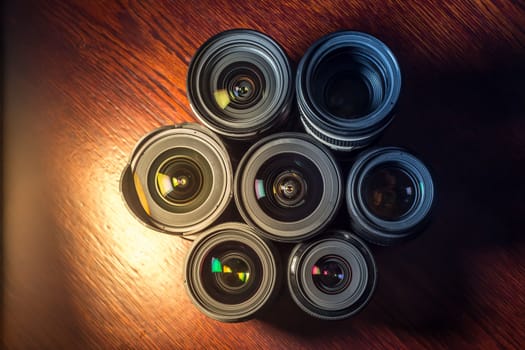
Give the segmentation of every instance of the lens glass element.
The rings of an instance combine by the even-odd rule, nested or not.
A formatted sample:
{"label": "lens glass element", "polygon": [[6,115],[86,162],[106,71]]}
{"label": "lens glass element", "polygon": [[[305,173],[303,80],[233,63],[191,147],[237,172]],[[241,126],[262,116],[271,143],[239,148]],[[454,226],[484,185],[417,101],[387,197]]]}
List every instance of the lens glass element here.
{"label": "lens glass element", "polygon": [[257,66],[248,62],[235,62],[226,67],[220,74],[217,81],[213,95],[218,106],[226,113],[232,110],[244,110],[249,109],[258,104],[265,94],[266,84],[265,79],[263,74]]}
{"label": "lens glass element", "polygon": [[162,197],[169,203],[176,205],[187,203],[196,197],[202,188],[203,177],[202,173],[197,164],[188,158],[175,157],[166,161],[159,169],[156,176],[157,182],[157,187]]}
{"label": "lens glass element", "polygon": [[371,170],[363,180],[363,188],[362,195],[367,209],[374,215],[381,219],[391,221],[398,220],[409,212],[415,203],[416,195],[416,184],[412,177],[405,171],[399,167],[386,165]]}
{"label": "lens glass element", "polygon": [[274,156],[269,159],[261,166],[256,175],[254,185],[255,195],[262,210],[268,215],[278,220],[286,222],[292,222],[300,219],[306,217],[314,211],[320,202],[323,192],[323,186],[322,175],[317,166],[304,156],[296,153],[282,153]]}
{"label": "lens glass element", "polygon": [[336,294],[348,287],[351,280],[351,269],[347,262],[337,256],[324,256],[316,262],[312,269],[312,278],[318,289],[328,294]]}
{"label": "lens glass element", "polygon": [[173,213],[186,213],[195,209],[204,203],[209,196],[212,189],[213,177],[209,162],[199,153],[189,148],[181,147],[177,147],[168,150],[162,153],[152,164],[149,179],[150,191],[153,199],[160,207]]}
{"label": "lens glass element", "polygon": [[384,94],[384,87],[382,83],[379,67],[368,60],[355,48],[349,47],[333,51],[320,62],[315,71],[312,86],[312,95],[317,104],[324,110],[335,117],[349,119],[359,118],[368,114],[379,106]]}
{"label": "lens glass element", "polygon": [[259,288],[261,283],[262,267],[261,261],[254,250],[247,245],[240,242],[226,241],[217,245],[208,253],[203,261],[201,272],[201,279],[205,290],[214,300],[226,304],[238,304],[250,299]]}

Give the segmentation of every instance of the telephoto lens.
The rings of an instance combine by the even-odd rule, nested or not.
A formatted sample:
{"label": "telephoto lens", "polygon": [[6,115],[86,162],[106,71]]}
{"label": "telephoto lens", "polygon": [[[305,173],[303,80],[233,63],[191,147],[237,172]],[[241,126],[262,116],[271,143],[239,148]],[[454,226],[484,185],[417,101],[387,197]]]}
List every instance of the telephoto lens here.
{"label": "telephoto lens", "polygon": [[376,266],[372,254],[365,244],[356,236],[346,231],[340,230],[329,230],[319,239],[297,244],[291,253],[288,266],[288,284],[291,295],[296,304],[304,311],[314,317],[327,320],[338,320],[350,317],[358,312],[368,303],[375,289],[377,274]]}
{"label": "telephoto lens", "polygon": [[200,234],[194,242],[185,262],[185,283],[187,291],[194,304],[205,314],[214,319],[224,322],[237,322],[251,318],[275,296],[279,289],[281,276],[278,272],[279,257],[271,242],[257,235],[254,230],[245,224],[229,222],[215,226]]}
{"label": "telephoto lens", "polygon": [[346,201],[350,216],[352,229],[362,237],[371,242],[381,245],[388,245],[409,239],[422,230],[429,219],[434,202],[434,184],[430,173],[425,165],[415,156],[400,148],[394,147],[385,147],[367,150],[359,155],[349,172],[346,191]]}
{"label": "telephoto lens", "polygon": [[339,151],[347,151],[368,145],[379,136],[392,120],[394,108],[399,97],[401,86],[401,74],[397,60],[389,48],[375,37],[364,33],[352,31],[342,31],[327,35],[316,42],[309,48],[299,63],[296,79],[296,93],[302,123],[306,131],[332,149]]}
{"label": "telephoto lens", "polygon": [[205,128],[195,123],[188,123],[160,128],[151,132],[139,141],[132,153],[130,162],[124,170],[121,180],[121,191],[125,201],[132,213],[148,226],[166,232],[181,234],[191,234],[206,228],[216,220],[226,208],[232,197],[232,184],[233,174],[228,153],[219,137]]}
{"label": "telephoto lens", "polygon": [[240,140],[248,140],[283,125],[291,111],[294,91],[292,73],[288,58],[282,48],[271,38],[255,30],[235,29],[220,33],[212,37],[199,48],[190,62],[187,78],[187,92],[191,107],[199,120],[212,130],[228,138]]}
{"label": "telephoto lens", "polygon": [[234,197],[240,213],[244,220],[264,236],[273,240],[285,242],[297,242],[308,238],[320,232],[329,224],[339,208],[342,195],[342,181],[338,165],[328,149],[306,134],[286,132],[265,137],[251,147],[240,161],[234,180]]}

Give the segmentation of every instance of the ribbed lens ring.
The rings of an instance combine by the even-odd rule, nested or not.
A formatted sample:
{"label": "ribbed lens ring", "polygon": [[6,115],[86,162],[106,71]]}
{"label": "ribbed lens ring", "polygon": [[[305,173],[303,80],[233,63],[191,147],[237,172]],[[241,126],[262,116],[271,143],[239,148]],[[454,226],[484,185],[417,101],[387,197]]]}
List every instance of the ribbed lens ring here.
{"label": "ribbed lens ring", "polygon": [[321,238],[297,244],[291,253],[288,265],[288,286],[292,297],[296,304],[304,311],[314,317],[327,320],[335,320],[347,318],[360,311],[369,301],[375,289],[377,274],[376,266],[372,254],[366,245],[357,237],[349,232],[340,230],[329,230],[323,234]]}
{"label": "ribbed lens ring", "polygon": [[167,232],[181,234],[191,234],[203,230],[211,224],[224,212],[232,197],[232,167],[228,153],[220,138],[202,126],[192,123],[185,123],[152,131],[139,141],[134,150],[129,164],[124,170],[121,181],[121,189],[125,202],[132,213],[148,226]]}
{"label": "ribbed lens ring", "polygon": [[252,138],[284,123],[290,112],[294,93],[292,73],[288,58],[280,46],[268,36],[254,30],[234,29],[217,34],[202,45],[195,54],[190,64],[187,79],[187,91],[191,107],[200,121],[214,131],[229,138],[242,140]]}
{"label": "ribbed lens ring", "polygon": [[390,122],[393,116],[393,111],[400,93],[401,77],[399,66],[393,54],[385,44],[372,36],[360,32],[344,31],[325,36],[312,45],[303,57],[298,67],[296,79],[296,91],[299,110],[301,114],[301,121],[307,132],[334,150],[346,151],[365,146],[378,136]]}
{"label": "ribbed lens ring", "polygon": [[417,158],[403,149],[395,147],[384,147],[371,149],[361,153],[352,166],[348,175],[346,187],[346,201],[351,220],[351,228],[360,236],[373,243],[383,245],[387,245],[406,240],[419,233],[428,221],[435,202],[435,193],[433,179],[427,167]]}
{"label": "ribbed lens ring", "polygon": [[254,230],[245,224],[228,222],[216,226],[200,234],[198,239],[194,242],[185,262],[185,281],[186,289],[194,304],[206,315],[223,322],[236,322],[245,320],[250,318],[270,301],[277,294],[280,281],[280,276],[278,270],[279,257],[272,243],[257,235]]}

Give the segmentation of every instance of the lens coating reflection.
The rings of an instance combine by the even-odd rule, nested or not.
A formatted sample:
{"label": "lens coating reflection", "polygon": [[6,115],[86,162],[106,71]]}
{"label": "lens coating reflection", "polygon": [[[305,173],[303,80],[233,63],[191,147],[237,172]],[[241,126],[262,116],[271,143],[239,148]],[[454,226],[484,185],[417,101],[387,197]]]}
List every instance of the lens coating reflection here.
{"label": "lens coating reflection", "polygon": [[345,289],[349,285],[351,278],[351,270],[347,263],[339,257],[333,256],[325,256],[318,260],[316,264],[312,268],[312,278],[316,286],[325,293],[330,294],[335,294]]}
{"label": "lens coating reflection", "polygon": [[383,166],[372,170],[363,181],[363,195],[365,204],[372,214],[383,220],[393,221],[398,220],[409,212],[415,203],[417,187],[414,181],[408,173],[399,167],[391,166]]}
{"label": "lens coating reflection", "polygon": [[202,182],[203,180],[202,173],[197,165],[190,159],[183,157],[175,157],[167,161],[162,165],[157,173],[157,186],[160,193],[163,198],[170,203],[175,205],[179,205],[192,200],[196,197],[202,188]]}
{"label": "lens coating reflection", "polygon": [[306,217],[314,211],[320,202],[324,188],[322,179],[322,175],[319,170],[312,161],[301,155],[293,153],[282,153],[271,158],[262,165],[257,173],[254,185],[255,196],[260,206],[265,213],[278,220],[289,222],[296,221]]}
{"label": "lens coating reflection", "polygon": [[265,95],[266,85],[263,73],[254,65],[248,62],[236,62],[227,66],[221,73],[217,81],[217,85],[214,89],[213,94],[215,101],[220,108],[226,112],[236,110],[243,110],[251,108],[258,104],[263,96]]}
{"label": "lens coating reflection", "polygon": [[226,287],[233,288],[238,288],[242,286],[249,280],[250,274],[250,270],[249,266],[245,260],[241,258],[237,257],[227,257],[223,259],[212,257],[211,267],[212,273],[215,273],[217,277]]}
{"label": "lens coating reflection", "polygon": [[227,241],[221,243],[216,246],[206,255],[201,270],[201,278],[205,290],[214,300],[226,304],[239,304],[251,298],[256,292],[260,286],[261,282],[260,278],[263,267],[260,259],[252,248],[245,244],[240,242]]}
{"label": "lens coating reflection", "polygon": [[183,147],[178,147],[167,150],[156,158],[150,168],[150,172],[148,180],[151,196],[159,206],[168,211],[174,213],[188,213],[202,205],[208,198],[212,190],[213,177],[209,162],[198,152],[192,149]]}

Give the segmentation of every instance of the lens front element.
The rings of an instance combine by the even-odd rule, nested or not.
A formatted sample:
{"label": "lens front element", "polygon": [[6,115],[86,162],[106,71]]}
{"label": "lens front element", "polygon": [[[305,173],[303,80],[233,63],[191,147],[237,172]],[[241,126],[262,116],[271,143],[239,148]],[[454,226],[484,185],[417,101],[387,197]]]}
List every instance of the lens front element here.
{"label": "lens front element", "polygon": [[202,233],[194,243],[187,257],[185,266],[187,290],[195,305],[208,316],[224,322],[236,322],[250,318],[268,302],[278,291],[279,276],[277,269],[277,256],[271,243],[260,237],[248,225],[237,223],[225,223],[214,227]]}

